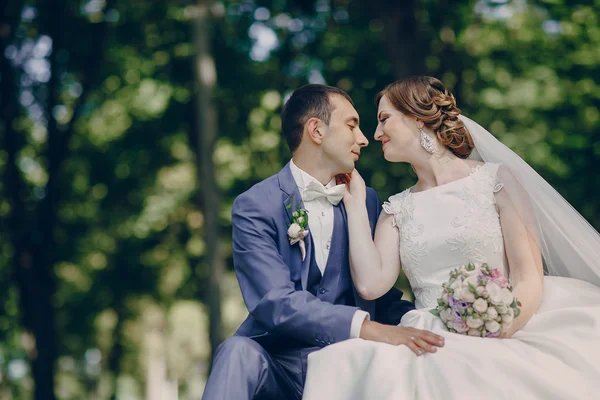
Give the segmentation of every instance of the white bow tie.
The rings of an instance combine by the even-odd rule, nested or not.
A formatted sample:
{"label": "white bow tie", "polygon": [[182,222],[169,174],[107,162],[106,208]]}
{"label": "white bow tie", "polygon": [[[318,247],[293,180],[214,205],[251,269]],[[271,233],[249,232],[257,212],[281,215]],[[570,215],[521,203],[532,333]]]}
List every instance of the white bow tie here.
{"label": "white bow tie", "polygon": [[335,206],[341,201],[345,193],[345,185],[341,184],[328,188],[325,187],[314,181],[310,181],[306,186],[303,191],[302,196],[303,201],[312,201],[321,197],[325,197],[329,202]]}

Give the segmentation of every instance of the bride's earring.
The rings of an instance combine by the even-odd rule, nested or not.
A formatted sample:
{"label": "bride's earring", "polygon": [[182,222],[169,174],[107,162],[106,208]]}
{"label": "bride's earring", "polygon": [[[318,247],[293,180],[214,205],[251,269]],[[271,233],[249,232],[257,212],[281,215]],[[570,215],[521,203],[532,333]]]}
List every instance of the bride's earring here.
{"label": "bride's earring", "polygon": [[434,152],[434,140],[428,135],[424,132],[423,128],[420,128],[420,143],[423,148],[432,155]]}

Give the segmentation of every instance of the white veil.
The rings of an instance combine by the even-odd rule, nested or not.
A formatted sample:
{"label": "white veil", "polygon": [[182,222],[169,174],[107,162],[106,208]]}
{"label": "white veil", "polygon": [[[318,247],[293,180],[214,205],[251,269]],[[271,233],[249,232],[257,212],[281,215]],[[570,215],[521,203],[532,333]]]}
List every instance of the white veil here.
{"label": "white veil", "polygon": [[537,241],[543,260],[545,273],[550,275],[577,278],[600,286],[600,234],[549,184],[519,156],[499,141],[489,132],[471,119],[459,115],[472,137],[475,145],[475,150],[470,158],[500,164],[507,168],[513,182],[505,187],[512,202],[518,210],[527,229]]}

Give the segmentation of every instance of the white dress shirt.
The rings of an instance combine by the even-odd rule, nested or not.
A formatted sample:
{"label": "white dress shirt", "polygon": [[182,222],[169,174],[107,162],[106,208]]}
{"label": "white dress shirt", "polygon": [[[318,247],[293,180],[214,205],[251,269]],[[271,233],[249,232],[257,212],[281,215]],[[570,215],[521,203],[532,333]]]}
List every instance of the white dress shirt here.
{"label": "white dress shirt", "polygon": [[[334,213],[333,206],[324,196],[311,201],[304,201],[304,207],[308,212],[308,223],[309,231],[314,243],[314,252],[317,265],[323,276],[324,274],[330,250],[334,221]],[[290,167],[292,174],[301,194],[309,181],[313,181],[323,186],[321,183],[309,174],[302,170],[291,160]],[[359,338],[361,328],[365,318],[369,318],[369,314],[362,310],[357,310],[353,318],[351,325],[350,338]],[[324,187],[329,188],[336,185],[335,177]]]}

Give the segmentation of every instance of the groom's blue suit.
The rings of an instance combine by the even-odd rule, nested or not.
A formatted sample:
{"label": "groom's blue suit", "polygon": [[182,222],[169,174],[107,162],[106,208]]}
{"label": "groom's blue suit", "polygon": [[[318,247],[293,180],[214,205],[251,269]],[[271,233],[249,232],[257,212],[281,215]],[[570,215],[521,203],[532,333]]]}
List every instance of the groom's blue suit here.
{"label": "groom's blue suit", "polygon": [[[359,308],[368,312],[372,320],[395,325],[406,312],[414,308],[412,304],[401,299],[402,292],[393,289],[377,301],[367,301],[358,296],[350,276],[347,219],[343,202],[334,207],[334,224],[329,256],[323,277],[316,263],[311,234],[306,239],[306,257],[302,262],[299,244],[290,245],[287,231],[293,211],[303,206],[299,191],[288,164],[277,174],[257,184],[236,199],[232,209],[233,237],[233,258],[235,270],[245,302],[250,314],[233,337],[225,341],[216,351],[212,370],[203,398],[207,400],[244,399],[300,399],[306,373],[306,362],[308,354],[327,345],[348,339],[353,316]],[[380,210],[379,198],[373,189],[367,187],[367,209],[373,234]]]}

